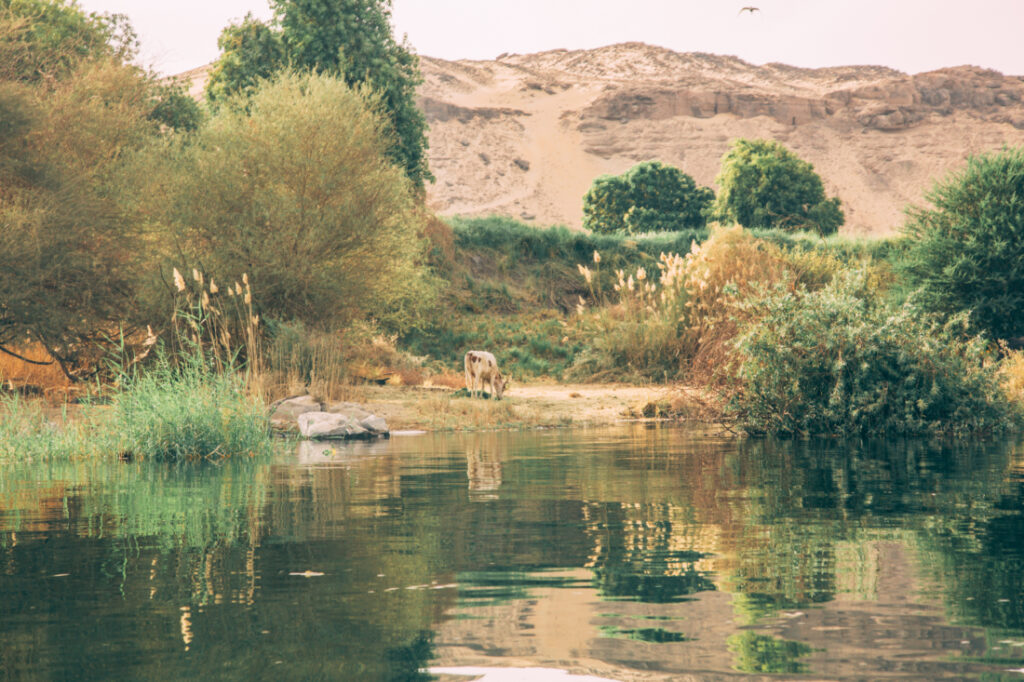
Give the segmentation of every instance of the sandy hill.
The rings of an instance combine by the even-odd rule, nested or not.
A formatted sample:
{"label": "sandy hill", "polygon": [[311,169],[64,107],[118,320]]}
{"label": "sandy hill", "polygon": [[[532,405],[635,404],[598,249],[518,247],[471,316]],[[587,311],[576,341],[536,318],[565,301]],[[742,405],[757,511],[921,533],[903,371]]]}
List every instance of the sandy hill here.
{"label": "sandy hill", "polygon": [[967,155],[1024,143],[1024,79],[965,65],[911,76],[885,67],[865,66],[805,69],[776,64],[756,66],[733,57],[671,51],[635,42],[588,50],[500,56],[492,61],[451,61],[422,57],[421,101],[430,125],[430,165],[438,180],[427,192],[432,206],[442,214],[505,214],[541,223],[581,224],[581,199],[596,175],[623,172],[639,161],[655,159],[678,166],[702,184],[712,185],[730,140],[739,137],[776,139],[816,166],[829,194],[842,197],[849,233],[887,234],[901,223],[905,205],[921,200],[936,178],[962,165]]}
{"label": "sandy hill", "polygon": [[[914,75],[875,65],[806,69],[779,64],[753,65],[737,58],[700,53],[681,53],[641,43],[626,43],[596,49],[503,55],[492,61],[449,61],[421,56],[424,81],[418,94],[430,126],[429,164],[438,181],[427,188],[429,204],[442,215],[504,214],[542,224],[580,226],[582,197],[597,175],[623,172],[641,160],[659,160],[680,167],[702,184],[712,185],[730,140],[739,137],[776,139],[816,166],[830,195],[840,195],[847,218],[844,231],[857,234],[890,234],[901,222],[907,203],[920,203],[933,182],[974,154],[1024,143],[1024,78],[966,65]],[[185,73],[195,95],[201,94],[208,66]]]}

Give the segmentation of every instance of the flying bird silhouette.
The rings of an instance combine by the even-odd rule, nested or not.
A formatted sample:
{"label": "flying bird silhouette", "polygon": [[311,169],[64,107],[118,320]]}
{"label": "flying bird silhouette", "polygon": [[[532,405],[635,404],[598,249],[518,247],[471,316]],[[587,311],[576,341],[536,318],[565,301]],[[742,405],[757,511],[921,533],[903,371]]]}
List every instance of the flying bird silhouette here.
{"label": "flying bird silhouette", "polygon": [[745,11],[752,13],[760,11],[759,7],[751,6],[746,6],[739,9],[738,15],[743,13]]}

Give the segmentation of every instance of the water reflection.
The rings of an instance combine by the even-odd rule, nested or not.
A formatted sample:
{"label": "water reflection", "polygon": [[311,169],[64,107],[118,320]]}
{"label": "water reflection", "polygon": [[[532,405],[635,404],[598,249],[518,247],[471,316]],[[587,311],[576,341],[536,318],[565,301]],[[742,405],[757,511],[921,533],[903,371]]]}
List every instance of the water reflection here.
{"label": "water reflection", "polygon": [[1007,443],[951,446],[922,443],[732,441],[695,431],[630,427],[621,429],[423,436],[349,445],[305,444],[278,458],[183,468],[114,462],[2,463],[0,471],[0,675],[12,677],[429,679],[428,666],[552,667],[621,680],[685,674],[711,679],[743,674],[815,675],[836,678],[963,679],[997,676],[1024,665],[1024,448]]}

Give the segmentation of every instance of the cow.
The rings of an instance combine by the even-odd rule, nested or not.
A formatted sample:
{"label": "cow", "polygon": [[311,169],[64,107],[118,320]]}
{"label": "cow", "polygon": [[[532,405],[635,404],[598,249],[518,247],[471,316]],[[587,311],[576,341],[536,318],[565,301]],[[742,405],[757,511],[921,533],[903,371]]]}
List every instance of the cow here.
{"label": "cow", "polygon": [[490,352],[471,350],[465,354],[465,373],[466,387],[472,398],[477,391],[482,394],[485,383],[490,385],[491,393],[496,399],[501,399],[505,389],[511,382],[507,379],[503,378],[499,369],[494,355]]}

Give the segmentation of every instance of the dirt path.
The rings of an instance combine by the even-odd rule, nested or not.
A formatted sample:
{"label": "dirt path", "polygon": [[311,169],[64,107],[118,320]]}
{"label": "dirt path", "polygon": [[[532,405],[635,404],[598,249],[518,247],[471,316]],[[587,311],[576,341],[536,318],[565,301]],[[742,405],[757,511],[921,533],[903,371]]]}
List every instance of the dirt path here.
{"label": "dirt path", "polygon": [[366,409],[384,417],[393,430],[419,429],[430,430],[449,430],[610,424],[632,418],[645,404],[668,399],[674,389],[664,386],[649,387],[618,384],[514,384],[502,401],[473,399],[455,396],[449,389],[414,387],[369,386],[353,388],[347,399],[362,404]]}

